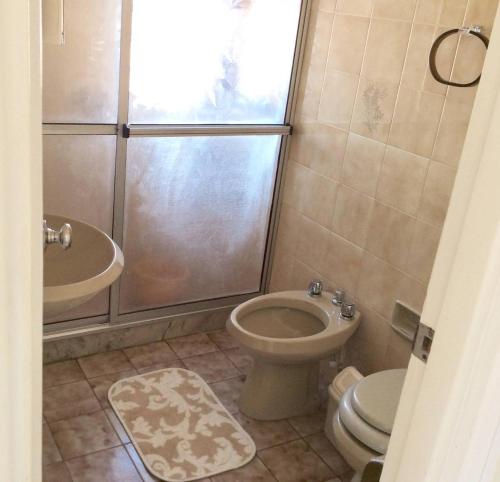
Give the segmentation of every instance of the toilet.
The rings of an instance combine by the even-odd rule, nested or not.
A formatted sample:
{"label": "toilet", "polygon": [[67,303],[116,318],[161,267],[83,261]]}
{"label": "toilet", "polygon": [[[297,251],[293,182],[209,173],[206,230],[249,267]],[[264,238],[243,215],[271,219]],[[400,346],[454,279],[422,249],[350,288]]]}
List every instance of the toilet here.
{"label": "toilet", "polygon": [[360,313],[356,311],[350,319],[341,317],[340,307],[332,303],[333,295],[327,292],[321,292],[313,296],[306,291],[284,291],[256,297],[238,306],[231,314],[227,322],[227,330],[240,345],[244,351],[253,356],[254,364],[244,383],[239,401],[239,407],[242,413],[258,420],[276,420],[302,414],[314,409],[319,402],[318,380],[319,376],[319,361],[332,356],[354,333],[360,322]]}
{"label": "toilet", "polygon": [[[329,405],[325,429],[326,435],[346,461],[356,472],[352,482],[361,481],[361,475],[365,467],[372,459],[386,454],[407,369],[397,369],[378,372],[363,378],[352,366],[337,375],[329,390]],[[343,385],[342,389],[338,389],[339,385]],[[343,393],[338,397],[343,388]]]}

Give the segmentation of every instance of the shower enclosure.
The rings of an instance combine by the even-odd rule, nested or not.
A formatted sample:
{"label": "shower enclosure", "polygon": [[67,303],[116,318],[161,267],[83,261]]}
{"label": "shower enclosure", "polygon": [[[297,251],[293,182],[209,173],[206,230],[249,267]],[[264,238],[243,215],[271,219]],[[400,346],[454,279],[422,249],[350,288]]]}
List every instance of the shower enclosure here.
{"label": "shower enclosure", "polygon": [[281,167],[289,134],[300,47],[307,15],[306,1],[296,0],[108,0],[43,0],[43,23],[44,212],[61,215],[91,223],[106,232],[124,249],[125,269],[119,282],[89,302],[57,318],[45,320],[50,329],[96,323],[119,323],[143,320],[236,304],[265,290]]}

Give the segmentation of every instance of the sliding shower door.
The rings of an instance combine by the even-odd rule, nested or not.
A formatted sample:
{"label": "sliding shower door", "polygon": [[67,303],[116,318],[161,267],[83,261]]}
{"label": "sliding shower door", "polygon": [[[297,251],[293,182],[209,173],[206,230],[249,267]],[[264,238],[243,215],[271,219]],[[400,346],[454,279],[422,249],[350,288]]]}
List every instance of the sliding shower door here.
{"label": "sliding shower door", "polygon": [[[74,311],[66,319],[91,317],[95,321],[110,319],[114,322],[145,319],[169,314],[174,306],[177,313],[225,303],[262,291],[269,244],[269,228],[285,137],[290,133],[290,90],[297,61],[296,41],[305,10],[300,0],[137,0],[111,1],[65,0],[61,32],[46,32],[47,26],[58,25],[56,12],[44,11],[44,37],[45,210],[93,223],[108,233],[124,248],[125,271],[114,289]],[[55,2],[45,0],[46,10]]]}

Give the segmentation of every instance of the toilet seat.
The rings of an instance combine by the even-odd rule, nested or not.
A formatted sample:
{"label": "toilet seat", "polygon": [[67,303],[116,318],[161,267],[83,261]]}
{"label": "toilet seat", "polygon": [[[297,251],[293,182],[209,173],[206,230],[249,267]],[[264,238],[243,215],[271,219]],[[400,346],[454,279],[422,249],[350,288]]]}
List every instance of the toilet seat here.
{"label": "toilet seat", "polygon": [[341,399],[338,410],[339,420],[348,432],[363,444],[379,454],[386,454],[405,376],[407,370],[397,369],[375,373],[361,380],[346,391]]}
{"label": "toilet seat", "polygon": [[352,395],[352,405],[357,414],[371,426],[389,435],[391,434],[404,380],[406,373],[406,369],[393,369],[372,374],[360,381],[354,388]]}
{"label": "toilet seat", "polygon": [[357,472],[361,472],[369,461],[373,458],[381,455],[363,444],[351,434],[349,432],[340,420],[338,409],[332,421],[332,432],[333,440],[331,440],[351,468],[352,468]]}
{"label": "toilet seat", "polygon": [[389,435],[366,422],[356,411],[353,405],[352,400],[353,395],[356,385],[350,387],[343,396],[339,405],[339,414],[340,420],[347,430],[357,439],[374,451],[380,454],[386,454],[390,437]]}

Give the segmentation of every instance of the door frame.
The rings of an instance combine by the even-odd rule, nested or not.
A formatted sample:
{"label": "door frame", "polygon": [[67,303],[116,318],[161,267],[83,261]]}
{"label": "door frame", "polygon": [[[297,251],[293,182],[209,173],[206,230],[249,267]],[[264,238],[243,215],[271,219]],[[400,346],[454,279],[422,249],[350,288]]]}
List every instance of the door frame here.
{"label": "door frame", "polygon": [[42,300],[43,296],[42,223],[41,78],[40,2],[36,0],[0,0],[0,137],[0,378],[2,385],[0,393],[0,463],[2,480],[17,482],[37,482],[41,480],[42,400]]}
{"label": "door frame", "polygon": [[415,357],[411,357],[381,480],[385,482],[446,482],[491,481],[500,479],[500,349],[500,160],[500,12],[498,12],[459,167],[421,319],[422,323],[436,330],[431,353],[427,365]]}

